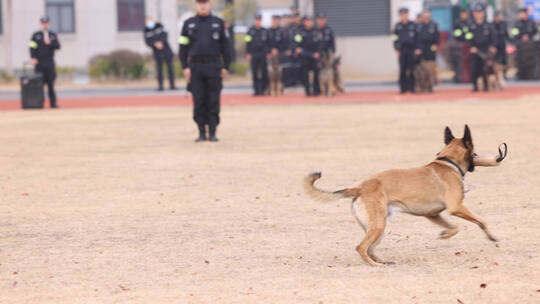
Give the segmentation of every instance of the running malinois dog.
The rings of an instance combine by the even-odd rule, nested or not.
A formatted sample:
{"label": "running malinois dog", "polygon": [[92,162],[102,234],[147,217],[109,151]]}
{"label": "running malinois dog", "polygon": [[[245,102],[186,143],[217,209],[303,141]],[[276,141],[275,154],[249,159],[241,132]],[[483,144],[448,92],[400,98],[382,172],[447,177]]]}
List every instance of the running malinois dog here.
{"label": "running malinois dog", "polygon": [[[486,223],[463,204],[464,192],[463,178],[467,172],[473,172],[476,166],[498,166],[507,155],[507,147],[504,143],[499,146],[499,156],[479,156],[475,154],[470,129],[466,124],[463,138],[455,138],[447,126],[444,135],[445,146],[437,155],[437,159],[422,167],[407,169],[394,169],[379,173],[361,183],[358,187],[329,192],[318,189],[312,184],[321,177],[321,173],[313,173],[306,177],[304,184],[308,195],[317,200],[327,202],[343,198],[352,198],[351,210],[357,221],[366,233],[363,239],[356,249],[364,261],[370,265],[379,266],[392,263],[383,261],[374,254],[374,250],[381,239],[385,228],[388,211],[392,207],[397,207],[403,212],[418,216],[424,216],[433,223],[444,228],[440,236],[445,239],[453,236],[458,232],[458,228],[444,219],[440,213],[447,208],[450,214],[477,224],[491,241],[497,241],[487,228]],[[361,205],[365,211],[365,222],[360,219],[357,212]],[[356,201],[360,198],[361,204]]]}

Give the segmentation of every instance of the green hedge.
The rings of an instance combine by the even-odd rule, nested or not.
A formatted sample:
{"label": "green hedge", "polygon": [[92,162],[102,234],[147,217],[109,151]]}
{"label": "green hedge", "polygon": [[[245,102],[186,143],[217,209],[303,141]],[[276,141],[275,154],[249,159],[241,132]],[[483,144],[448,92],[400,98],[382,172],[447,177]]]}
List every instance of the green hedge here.
{"label": "green hedge", "polygon": [[136,79],[144,78],[148,76],[148,70],[146,67],[146,59],[140,54],[127,50],[118,50],[107,54],[94,56],[94,57],[90,59],[88,74],[93,79],[109,79],[113,78]]}

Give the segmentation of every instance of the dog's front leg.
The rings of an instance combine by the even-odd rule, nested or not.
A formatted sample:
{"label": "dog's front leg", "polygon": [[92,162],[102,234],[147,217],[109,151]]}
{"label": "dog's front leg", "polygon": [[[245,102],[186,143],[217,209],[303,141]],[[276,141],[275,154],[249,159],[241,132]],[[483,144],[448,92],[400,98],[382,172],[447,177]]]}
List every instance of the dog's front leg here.
{"label": "dog's front leg", "polygon": [[425,217],[433,223],[447,229],[441,231],[440,238],[445,239],[449,238],[453,236],[458,233],[458,228],[445,220],[440,214],[436,214],[438,215],[431,216],[427,216]]}
{"label": "dog's front leg", "polygon": [[496,242],[497,240],[489,231],[487,228],[486,224],[480,217],[476,215],[467,208],[467,207],[460,203],[454,206],[449,210],[452,215],[463,218],[464,219],[474,223],[478,225],[485,233],[488,238],[492,241]]}

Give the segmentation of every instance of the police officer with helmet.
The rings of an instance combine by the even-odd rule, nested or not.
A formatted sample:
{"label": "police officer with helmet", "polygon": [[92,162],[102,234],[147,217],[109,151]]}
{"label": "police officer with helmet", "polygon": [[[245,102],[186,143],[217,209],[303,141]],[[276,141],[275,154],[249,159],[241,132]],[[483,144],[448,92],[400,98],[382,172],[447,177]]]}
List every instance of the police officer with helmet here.
{"label": "police officer with helmet", "polygon": [[[299,55],[301,60],[302,82],[305,88],[306,96],[316,96],[320,95],[319,76],[319,61],[321,49],[321,40],[317,31],[314,27],[313,18],[307,14],[304,18],[304,25],[294,37],[295,45],[295,53]],[[314,77],[309,77],[311,72]]]}
{"label": "police officer with helmet", "polygon": [[[180,48],[179,57],[194,100],[194,118],[199,130],[199,136],[195,142],[208,141],[217,142],[216,130],[220,120],[219,114],[220,110],[220,95],[222,87],[222,79],[227,75],[231,60],[231,51],[228,32],[225,28],[224,21],[211,13],[211,2],[207,0],[196,0],[196,16],[190,18],[184,22],[179,40]],[[206,132],[208,127],[209,138]]]}
{"label": "police officer with helmet", "polygon": [[254,24],[248,31],[245,38],[247,53],[247,58],[251,65],[252,77],[254,93],[255,96],[260,96],[264,95],[267,87],[268,81],[267,58],[269,51],[269,35],[268,30],[262,27],[262,17],[260,14],[256,14],[254,20]]}
{"label": "police officer with helmet", "polygon": [[40,19],[41,26],[41,30],[34,33],[33,34],[29,43],[31,60],[35,67],[35,72],[42,74],[44,83],[47,84],[49,99],[51,108],[58,108],[54,86],[56,75],[54,57],[55,51],[60,49],[60,43],[57,34],[49,30],[50,24],[50,20],[47,16]]}
{"label": "police officer with helmet", "polygon": [[535,43],[533,43],[533,38],[537,33],[537,28],[533,20],[529,18],[528,10],[525,8],[519,9],[519,19],[511,31],[512,36],[516,43],[516,58],[518,70],[517,75],[518,79],[525,80],[530,80],[535,78],[537,47]]}
{"label": "police officer with helmet", "polygon": [[175,91],[175,84],[173,64],[172,62],[173,58],[173,54],[168,42],[168,32],[161,23],[155,21],[150,17],[146,17],[144,32],[144,36],[146,45],[152,48],[155,61],[156,61],[156,65],[158,84],[159,85],[158,90],[163,92],[163,63],[166,63],[169,81],[170,89]]}
{"label": "police officer with helmet", "polygon": [[400,22],[396,24],[393,37],[395,49],[399,59],[400,73],[399,79],[400,89],[400,93],[403,94],[408,91],[414,94],[415,87],[415,83],[413,71],[415,59],[415,55],[419,55],[422,54],[418,41],[416,25],[409,20],[409,12],[408,8],[399,8]]}
{"label": "police officer with helmet", "polygon": [[484,87],[484,91],[489,91],[487,78],[484,72],[484,66],[489,52],[496,54],[497,50],[496,48],[497,44],[497,34],[493,27],[486,21],[484,4],[476,3],[473,7],[473,19],[470,25],[470,31],[465,34],[465,38],[470,47],[471,59],[471,80],[473,84],[473,92],[477,92],[478,88],[477,81],[479,77],[482,77]]}

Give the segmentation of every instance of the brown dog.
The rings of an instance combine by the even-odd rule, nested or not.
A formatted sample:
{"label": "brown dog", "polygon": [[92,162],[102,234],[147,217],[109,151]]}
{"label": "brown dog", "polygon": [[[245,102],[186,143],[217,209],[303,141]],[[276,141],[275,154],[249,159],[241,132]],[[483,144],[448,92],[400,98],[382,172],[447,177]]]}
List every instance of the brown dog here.
{"label": "brown dog", "polygon": [[[449,238],[455,235],[458,231],[457,227],[446,221],[440,214],[443,210],[448,209],[449,213],[453,215],[475,223],[482,229],[490,240],[496,241],[495,237],[489,232],[484,221],[472,212],[463,204],[464,192],[463,179],[467,171],[472,172],[476,166],[497,166],[506,157],[507,147],[504,143],[504,153],[499,147],[499,156],[480,157],[475,154],[470,129],[466,124],[463,138],[459,139],[454,138],[450,129],[446,126],[445,133],[445,146],[434,161],[422,167],[409,169],[397,169],[381,172],[361,183],[358,187],[329,192],[318,189],[312,184],[321,177],[321,173],[313,173],[306,177],[304,184],[308,195],[317,200],[327,202],[343,198],[352,198],[351,210],[357,221],[366,233],[364,238],[356,249],[365,262],[375,266],[388,265],[374,254],[374,249],[381,239],[385,228],[389,207],[398,207],[404,212],[419,216],[424,216],[432,222],[444,228],[441,234],[441,238]],[[361,200],[366,216],[366,224],[358,217],[357,210],[358,206],[357,199]]]}

